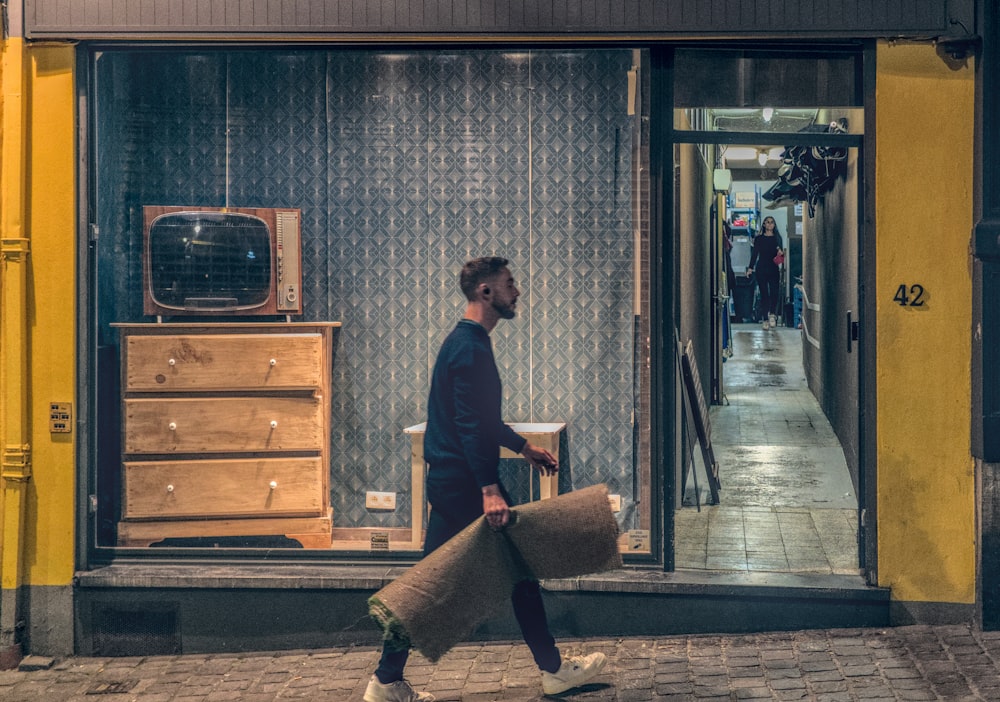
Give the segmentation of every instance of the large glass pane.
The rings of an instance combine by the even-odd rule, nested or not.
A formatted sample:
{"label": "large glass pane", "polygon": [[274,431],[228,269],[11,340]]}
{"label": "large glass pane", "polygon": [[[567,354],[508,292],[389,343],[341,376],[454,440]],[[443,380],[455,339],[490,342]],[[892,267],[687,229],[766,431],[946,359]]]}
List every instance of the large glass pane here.
{"label": "large glass pane", "polygon": [[[679,109],[674,111],[674,129],[685,131],[700,131],[775,134],[786,134],[798,132],[823,133],[864,134],[863,108],[852,108],[778,107],[765,105],[760,107],[716,107]],[[831,131],[830,123],[836,123],[837,127]]]}
{"label": "large glass pane", "polygon": [[[629,50],[396,52],[297,50],[104,50],[95,59],[93,192],[99,237],[95,270],[99,416],[97,456],[98,546],[324,548],[338,552],[419,551],[425,507],[420,479],[419,442],[432,364],[442,339],[463,313],[456,273],[468,257],[497,254],[509,258],[523,295],[518,318],[497,328],[492,339],[505,390],[505,417],[510,422],[562,425],[564,430],[544,429],[560,451],[559,492],[603,482],[620,501],[619,522],[649,552],[650,501],[647,338],[648,224],[642,217],[647,190],[640,53]],[[147,304],[146,245],[152,208],[226,212],[262,220],[275,231],[298,234],[298,247],[285,238],[285,255],[301,254],[300,312],[191,309],[159,319]],[[320,434],[286,440],[288,422],[267,416],[263,436],[250,441],[244,422],[276,400],[304,427],[320,426]],[[288,365],[270,352],[276,333],[293,337],[279,351],[298,347],[323,373],[274,385]],[[539,499],[543,490],[521,459],[503,459],[502,478],[517,502]],[[230,375],[173,386],[178,367],[220,367]],[[138,386],[130,373],[162,350],[166,369]],[[219,305],[175,289],[169,298],[191,306]],[[248,399],[252,402],[215,409],[181,402]],[[251,370],[258,351],[272,369],[256,377]],[[204,354],[204,334],[225,338],[212,340],[214,355]],[[183,252],[187,241],[182,232],[170,251]],[[197,417],[198,440],[182,420]],[[246,243],[240,256],[263,259]]]}
{"label": "large glass pane", "polygon": [[840,50],[814,45],[774,45],[767,49],[680,48],[675,52],[674,69],[674,103],[677,108],[732,107],[757,107],[794,108],[818,106],[854,107],[863,105],[860,75],[860,46],[844,47]]}

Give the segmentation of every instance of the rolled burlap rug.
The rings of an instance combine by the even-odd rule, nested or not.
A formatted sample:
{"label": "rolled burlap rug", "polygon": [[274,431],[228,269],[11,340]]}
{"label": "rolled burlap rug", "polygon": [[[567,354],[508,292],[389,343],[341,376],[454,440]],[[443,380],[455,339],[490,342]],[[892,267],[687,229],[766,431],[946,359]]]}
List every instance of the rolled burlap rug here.
{"label": "rolled burlap rug", "polygon": [[514,585],[522,579],[567,578],[618,568],[623,565],[617,542],[618,526],[610,507],[606,485],[596,485],[549,499],[529,503],[512,510],[512,523],[502,530],[491,530],[484,518],[480,518],[369,599],[369,613],[382,627],[386,637],[408,642],[430,660],[435,661],[508,603]]}

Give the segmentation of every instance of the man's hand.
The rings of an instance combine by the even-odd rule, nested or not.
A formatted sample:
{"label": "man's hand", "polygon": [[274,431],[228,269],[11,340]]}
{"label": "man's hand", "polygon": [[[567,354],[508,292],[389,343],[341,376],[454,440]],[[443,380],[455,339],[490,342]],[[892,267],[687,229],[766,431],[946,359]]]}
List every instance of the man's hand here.
{"label": "man's hand", "polygon": [[508,523],[510,515],[509,507],[499,489],[499,485],[493,484],[482,488],[483,500],[483,511],[489,525],[493,528],[498,529],[504,527]]}
{"label": "man's hand", "polygon": [[520,454],[542,474],[547,476],[552,475],[558,472],[558,462],[552,454],[548,450],[534,446],[526,442]]}

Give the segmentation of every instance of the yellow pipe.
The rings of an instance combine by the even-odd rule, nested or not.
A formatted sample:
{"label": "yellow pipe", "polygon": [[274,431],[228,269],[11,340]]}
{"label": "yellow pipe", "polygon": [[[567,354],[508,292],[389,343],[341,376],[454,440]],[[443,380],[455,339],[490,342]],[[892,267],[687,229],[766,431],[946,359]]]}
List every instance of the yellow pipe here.
{"label": "yellow pipe", "polygon": [[2,132],[0,136],[0,399],[0,433],[3,443],[0,458],[0,486],[2,490],[0,531],[0,659],[7,660],[20,658],[18,626],[22,618],[20,589],[22,585],[26,495],[31,474],[29,434],[28,341],[28,271],[29,241],[25,225],[26,179],[26,106],[25,47],[23,39],[11,37],[4,43],[2,58]]}

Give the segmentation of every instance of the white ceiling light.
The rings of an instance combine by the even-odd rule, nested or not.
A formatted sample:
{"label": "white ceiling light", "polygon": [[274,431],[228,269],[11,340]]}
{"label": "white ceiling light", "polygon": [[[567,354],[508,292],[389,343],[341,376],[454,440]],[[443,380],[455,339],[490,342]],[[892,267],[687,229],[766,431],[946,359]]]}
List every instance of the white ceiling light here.
{"label": "white ceiling light", "polygon": [[714,190],[728,192],[732,183],[732,173],[729,169],[717,168],[713,172],[713,182]]}
{"label": "white ceiling light", "polygon": [[762,110],[762,116],[765,123],[770,123],[774,115],[774,109],[770,107],[764,107]]}
{"label": "white ceiling light", "polygon": [[769,155],[767,150],[760,150],[757,154],[757,160],[760,166],[765,166],[768,160]]}

